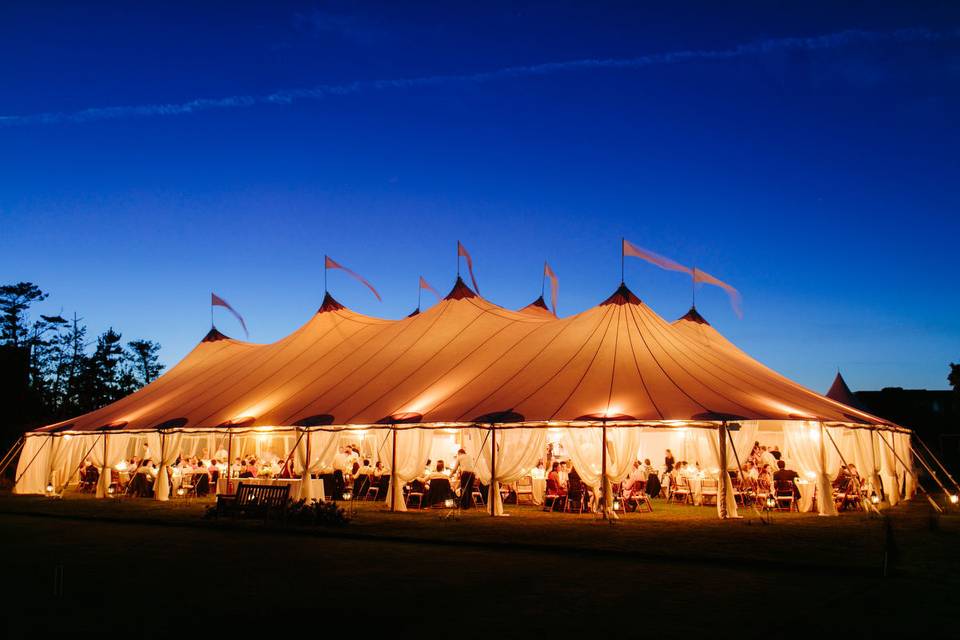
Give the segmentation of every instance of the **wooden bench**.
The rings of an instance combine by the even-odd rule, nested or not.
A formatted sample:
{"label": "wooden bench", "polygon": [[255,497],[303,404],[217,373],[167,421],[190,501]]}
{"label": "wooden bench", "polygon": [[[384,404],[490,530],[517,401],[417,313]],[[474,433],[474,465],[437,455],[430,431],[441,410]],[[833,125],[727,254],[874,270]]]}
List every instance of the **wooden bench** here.
{"label": "wooden bench", "polygon": [[238,486],[236,495],[217,495],[217,516],[225,516],[268,519],[274,517],[285,519],[289,496],[290,484],[274,485],[246,484],[241,482]]}

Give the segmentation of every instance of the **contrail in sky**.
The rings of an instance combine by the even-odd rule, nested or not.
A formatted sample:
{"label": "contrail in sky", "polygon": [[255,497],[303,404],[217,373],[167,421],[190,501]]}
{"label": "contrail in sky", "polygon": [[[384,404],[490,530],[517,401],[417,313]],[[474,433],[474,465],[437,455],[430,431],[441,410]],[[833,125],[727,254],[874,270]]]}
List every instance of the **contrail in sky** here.
{"label": "contrail in sky", "polygon": [[281,105],[303,100],[316,100],[359,93],[458,84],[485,83],[503,79],[530,77],[599,69],[635,69],[697,61],[719,61],[778,52],[827,50],[867,43],[912,43],[941,41],[960,37],[960,31],[936,32],[924,29],[906,29],[883,32],[849,30],[818,36],[768,39],[717,50],[685,50],[652,54],[629,58],[583,59],[503,68],[479,73],[437,75],[395,79],[357,81],[344,84],[328,84],[300,89],[285,90],[259,95],[238,95],[216,98],[202,98],[181,102],[87,108],[71,112],[53,112],[0,116],[0,126],[40,124],[77,123],[125,118],[184,115],[203,111],[265,105]]}

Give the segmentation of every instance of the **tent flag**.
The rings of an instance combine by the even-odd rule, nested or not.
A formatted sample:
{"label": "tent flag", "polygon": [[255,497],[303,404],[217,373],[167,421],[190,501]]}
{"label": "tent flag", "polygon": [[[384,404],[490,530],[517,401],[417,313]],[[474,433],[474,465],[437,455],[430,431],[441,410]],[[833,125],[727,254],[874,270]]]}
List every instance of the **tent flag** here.
{"label": "tent flag", "polygon": [[742,298],[738,290],[726,283],[703,271],[695,268],[692,272],[693,278],[695,283],[701,282],[718,286],[726,291],[730,299],[731,305],[734,311],[739,318],[743,317],[741,306],[742,304]]}
{"label": "tent flag", "polygon": [[340,269],[366,286],[374,294],[378,301],[382,302],[382,298],[372,285],[364,278],[350,269],[345,267],[338,263],[328,256],[325,256],[325,270],[334,269]]}
{"label": "tent flag", "polygon": [[240,323],[247,337],[250,337],[244,320],[240,314],[228,303],[223,299],[214,293],[211,293],[211,308],[215,306],[223,307],[230,311]]}
{"label": "tent flag", "polygon": [[438,291],[427,282],[423,276],[419,276],[419,288],[422,290],[427,290],[434,294],[438,301],[442,300],[442,296],[438,292]]}
{"label": "tent flag", "polygon": [[622,253],[626,256],[640,258],[667,270],[677,271],[689,274],[693,274],[691,269],[672,260],[648,250],[638,247],[624,238],[623,240]]}
{"label": "tent flag", "polygon": [[544,262],[544,276],[550,278],[551,282],[551,303],[554,316],[558,315],[557,314],[558,282],[558,277],[546,261]]}
{"label": "tent flag", "polygon": [[458,239],[458,258],[462,255],[466,260],[471,279],[475,290],[479,294],[480,292],[473,271],[472,258],[466,249]]}

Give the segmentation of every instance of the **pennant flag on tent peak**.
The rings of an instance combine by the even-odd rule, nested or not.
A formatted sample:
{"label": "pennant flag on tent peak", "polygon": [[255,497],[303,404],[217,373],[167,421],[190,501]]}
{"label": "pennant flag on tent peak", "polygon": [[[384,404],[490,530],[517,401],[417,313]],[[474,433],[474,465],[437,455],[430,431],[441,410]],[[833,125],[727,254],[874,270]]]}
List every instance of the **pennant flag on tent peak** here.
{"label": "pennant flag on tent peak", "polygon": [[670,259],[648,250],[638,247],[625,239],[622,239],[622,255],[632,257],[640,258],[658,266],[664,269],[682,272],[689,274],[693,274],[691,269]]}
{"label": "pennant flag on tent peak", "polygon": [[419,276],[419,288],[422,290],[427,290],[434,294],[439,302],[442,298],[442,297],[435,288],[428,283],[423,276]]}
{"label": "pennant flag on tent peak", "polygon": [[225,308],[232,313],[235,318],[239,321],[247,337],[250,337],[244,320],[240,314],[228,303],[223,299],[214,293],[211,293],[211,307],[218,306]]}
{"label": "pennant flag on tent peak", "polygon": [[458,258],[461,256],[465,258],[467,263],[468,268],[475,292],[478,294],[480,293],[473,271],[472,258],[466,249],[458,239]]}
{"label": "pennant flag on tent peak", "polygon": [[338,269],[343,271],[366,286],[375,296],[382,303],[382,298],[372,285],[364,278],[355,272],[343,266],[328,256],[325,256],[325,270],[332,269]]}
{"label": "pennant flag on tent peak", "polygon": [[738,290],[726,283],[699,269],[695,268],[692,271],[694,283],[702,282],[720,287],[726,291],[730,299],[731,305],[736,314],[739,318],[743,318],[742,307],[742,298]]}
{"label": "pennant flag on tent peak", "polygon": [[557,314],[558,284],[558,277],[546,261],[544,262],[544,277],[550,278],[551,284],[551,303],[554,316],[558,315]]}

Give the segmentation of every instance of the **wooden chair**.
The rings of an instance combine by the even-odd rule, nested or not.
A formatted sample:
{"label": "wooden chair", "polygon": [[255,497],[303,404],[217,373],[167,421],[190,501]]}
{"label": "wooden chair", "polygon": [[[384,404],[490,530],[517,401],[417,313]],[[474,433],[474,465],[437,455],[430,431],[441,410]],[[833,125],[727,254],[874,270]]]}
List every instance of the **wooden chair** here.
{"label": "wooden chair", "polygon": [[791,511],[796,508],[799,512],[799,508],[796,502],[796,495],[797,490],[792,481],[790,482],[779,482],[775,484],[774,491],[774,495],[777,505],[777,510],[782,510]]}
{"label": "wooden chair", "polygon": [[485,507],[485,497],[483,492],[477,482],[475,481],[472,488],[471,493],[471,498],[475,505],[479,507]]}
{"label": "wooden chair", "polygon": [[715,504],[719,493],[719,482],[717,479],[709,478],[702,479],[701,488],[701,496],[702,504],[707,505],[711,500],[714,505]]}
{"label": "wooden chair", "polygon": [[563,510],[572,513],[575,507],[580,515],[586,510],[586,492],[581,481],[575,478],[571,478],[568,482],[568,489],[566,497],[564,501]]}
{"label": "wooden chair", "polygon": [[529,504],[534,504],[533,485],[531,476],[527,475],[518,479],[515,489],[517,502],[518,506],[520,503],[522,498],[529,500]]}
{"label": "wooden chair", "polygon": [[679,476],[676,486],[672,487],[668,498],[668,502],[672,501],[682,503],[688,503],[692,504],[692,492],[689,481],[686,477]]}
{"label": "wooden chair", "polygon": [[406,505],[408,509],[413,507],[414,500],[416,500],[417,505],[417,509],[422,509],[424,505],[424,501],[425,489],[422,483],[415,481],[408,486],[408,491],[406,497]]}

